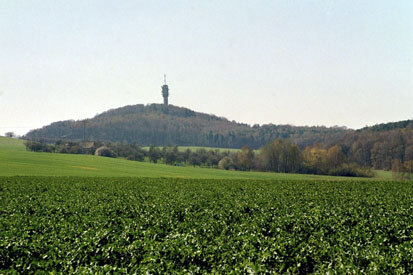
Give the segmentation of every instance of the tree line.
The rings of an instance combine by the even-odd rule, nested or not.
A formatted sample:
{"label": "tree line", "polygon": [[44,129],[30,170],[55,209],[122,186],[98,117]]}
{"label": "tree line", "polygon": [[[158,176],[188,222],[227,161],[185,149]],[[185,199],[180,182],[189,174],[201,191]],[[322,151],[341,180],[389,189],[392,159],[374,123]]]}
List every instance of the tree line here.
{"label": "tree line", "polygon": [[[58,141],[54,144],[36,141],[28,141],[25,143],[27,150],[35,151],[77,154],[93,154],[99,150],[101,156],[125,158],[129,160],[144,161],[180,166],[197,166],[218,168],[228,170],[253,171],[263,171],[289,173],[319,174],[343,176],[373,176],[370,169],[349,161],[342,149],[339,145],[335,145],[327,149],[321,147],[317,143],[313,146],[309,146],[302,150],[290,140],[277,139],[270,142],[256,151],[246,146],[235,152],[230,152],[229,150],[211,149],[200,148],[195,150],[188,149],[181,151],[178,146],[165,146],[163,147],[151,146],[147,149],[141,147],[134,143],[130,144],[122,143],[109,143],[97,142],[85,149],[85,142]],[[103,151],[98,149],[103,147]]]}

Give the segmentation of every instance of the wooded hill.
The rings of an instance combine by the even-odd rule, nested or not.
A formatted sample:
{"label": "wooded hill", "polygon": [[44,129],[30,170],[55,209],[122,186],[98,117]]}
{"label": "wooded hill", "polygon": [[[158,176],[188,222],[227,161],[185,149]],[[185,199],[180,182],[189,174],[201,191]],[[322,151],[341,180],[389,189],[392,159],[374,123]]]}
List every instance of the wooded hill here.
{"label": "wooded hill", "polygon": [[[258,149],[277,139],[288,139],[297,145],[318,168],[328,159],[328,150],[333,147],[340,152],[348,163],[355,163],[361,166],[389,170],[393,167],[396,160],[403,165],[413,166],[413,152],[413,120],[409,120],[375,125],[357,130],[335,127],[328,128],[323,126],[304,126],[300,127],[288,125],[250,125],[228,120],[222,117],[196,112],[186,108],[156,104],[149,105],[133,105],[110,110],[86,121],[86,139],[94,141],[127,143],[142,146],[197,146],[231,148],[240,148],[246,145],[253,149]],[[57,122],[39,129],[31,131],[23,138],[36,141],[54,142],[59,140],[76,141],[83,139],[84,122],[70,120]]]}
{"label": "wooded hill", "polygon": [[323,144],[323,148],[328,148],[334,145],[340,146],[348,159],[361,165],[381,169],[390,170],[394,165],[396,160],[405,164],[409,162],[409,169],[413,170],[413,120],[406,120],[397,122],[385,123],[363,128],[359,130],[347,133],[336,140],[332,139]]}
{"label": "wooded hill", "polygon": [[[290,139],[301,148],[312,145],[316,142],[323,143],[331,139],[338,139],[348,132],[354,132],[341,127],[328,128],[323,126],[301,127],[286,125],[277,125],[269,124],[261,126],[257,125],[251,126],[247,124],[234,122],[222,117],[193,111],[187,108],[157,104],[146,105],[138,104],[123,107],[107,111],[87,120],[86,125],[86,140],[92,140],[110,142],[123,142],[130,143],[135,142],[141,146],[155,145],[160,146],[168,145],[189,146],[200,146],[230,148],[240,148],[245,145],[257,149],[271,141],[278,138]],[[68,120],[53,123],[40,129],[30,131],[24,138],[34,140],[56,140],[60,139],[71,140],[79,140],[83,138],[83,121]]]}

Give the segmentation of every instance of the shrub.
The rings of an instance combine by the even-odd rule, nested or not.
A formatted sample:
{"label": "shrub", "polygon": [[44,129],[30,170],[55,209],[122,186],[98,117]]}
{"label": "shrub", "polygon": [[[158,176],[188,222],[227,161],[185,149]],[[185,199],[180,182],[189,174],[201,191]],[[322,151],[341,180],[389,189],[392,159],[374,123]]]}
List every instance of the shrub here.
{"label": "shrub", "polygon": [[361,167],[354,163],[350,163],[352,164],[342,164],[340,167],[331,169],[328,172],[329,175],[336,176],[358,177],[373,177],[373,173],[370,169]]}
{"label": "shrub", "polygon": [[54,145],[50,145],[46,143],[44,143],[33,141],[27,141],[24,143],[26,147],[26,150],[30,151],[39,152],[53,152],[55,151],[55,147]]}
{"label": "shrub", "polygon": [[234,164],[231,158],[229,157],[225,157],[221,159],[218,164],[218,168],[221,169],[228,170],[234,168]]}

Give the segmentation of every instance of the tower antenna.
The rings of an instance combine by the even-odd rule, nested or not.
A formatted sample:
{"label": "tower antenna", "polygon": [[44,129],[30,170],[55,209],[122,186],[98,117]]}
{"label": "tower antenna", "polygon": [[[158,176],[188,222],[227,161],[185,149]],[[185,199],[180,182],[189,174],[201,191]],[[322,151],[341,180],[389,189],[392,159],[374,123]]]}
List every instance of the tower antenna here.
{"label": "tower antenna", "polygon": [[168,104],[169,88],[167,84],[166,83],[166,74],[164,74],[164,85],[160,88],[162,88],[162,95],[164,99],[164,105],[167,106]]}

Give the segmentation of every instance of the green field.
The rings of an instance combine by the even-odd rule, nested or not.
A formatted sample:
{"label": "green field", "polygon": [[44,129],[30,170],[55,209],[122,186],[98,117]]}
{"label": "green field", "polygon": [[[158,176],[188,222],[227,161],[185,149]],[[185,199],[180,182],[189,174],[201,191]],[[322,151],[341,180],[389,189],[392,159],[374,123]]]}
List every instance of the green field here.
{"label": "green field", "polygon": [[391,180],[392,178],[392,173],[393,172],[389,171],[376,170],[375,173],[375,177],[384,179]]}
{"label": "green field", "polygon": [[56,153],[45,153],[27,152],[22,140],[0,137],[0,176],[77,176],[122,177],[126,176],[133,177],[168,177],[191,178],[217,178],[215,179],[230,178],[259,179],[330,179],[335,180],[350,179],[352,178],[311,175],[289,174],[261,172],[252,172],[230,171],[215,169],[195,167],[177,167],[169,165],[140,162],[89,155],[60,154]]}
{"label": "green field", "polygon": [[132,273],[145,274],[194,273],[236,274],[285,273],[321,273],[358,274],[364,272],[378,274],[413,274],[413,184],[406,182],[362,181],[315,181],[281,180],[275,181],[247,180],[124,178],[52,177],[0,177],[0,273],[50,273]]}

